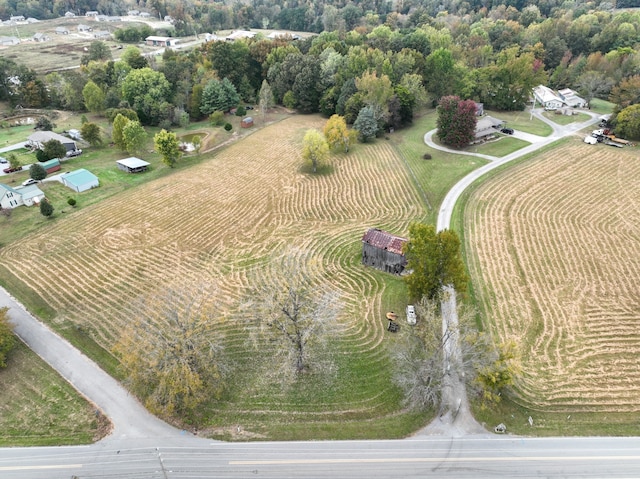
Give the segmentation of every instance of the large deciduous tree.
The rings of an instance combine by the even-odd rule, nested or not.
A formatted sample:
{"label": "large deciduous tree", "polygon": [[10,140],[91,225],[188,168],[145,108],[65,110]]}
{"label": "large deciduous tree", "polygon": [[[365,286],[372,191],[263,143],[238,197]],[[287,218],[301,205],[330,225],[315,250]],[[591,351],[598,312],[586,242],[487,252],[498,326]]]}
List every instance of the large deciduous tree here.
{"label": "large deciduous tree", "polygon": [[328,157],[329,153],[329,147],[323,135],[318,130],[310,129],[306,133],[303,139],[303,150],[302,155],[305,160],[311,163],[313,171],[315,174],[319,166],[321,166]]}
{"label": "large deciduous tree", "polygon": [[620,111],[616,117],[615,124],[615,131],[617,135],[633,140],[640,140],[640,104],[636,104],[627,107]]}
{"label": "large deciduous tree", "polygon": [[95,123],[90,122],[86,122],[81,126],[80,130],[82,138],[86,141],[92,146],[99,146],[102,142],[101,131],[99,126]]}
{"label": "large deciduous tree", "polygon": [[96,113],[100,113],[104,110],[105,106],[105,95],[101,88],[92,81],[90,79],[84,87],[82,91],[82,95],[84,100],[84,104],[88,111]]}
{"label": "large deciduous tree", "polygon": [[140,151],[141,151],[147,138],[147,133],[140,123],[136,121],[128,121],[124,126],[122,130],[122,135],[123,141],[126,151],[131,154],[135,154]]}
{"label": "large deciduous tree", "polygon": [[324,130],[324,136],[330,148],[335,151],[341,151],[348,153],[351,144],[353,140],[354,136],[348,128],[344,117],[334,114],[329,119],[325,125]]}
{"label": "large deciduous tree", "polygon": [[195,286],[188,289],[171,289],[142,301],[134,310],[134,318],[123,332],[114,348],[119,357],[132,391],[138,395],[152,412],[166,416],[179,415],[188,421],[198,423],[198,409],[205,402],[219,398],[224,388],[224,373],[226,368],[219,339],[219,331],[214,331],[217,310],[215,302],[207,287]]}
{"label": "large deciduous tree", "polygon": [[444,144],[456,148],[463,148],[467,146],[474,140],[477,121],[475,103],[471,100],[462,101],[458,96],[446,96],[441,99],[437,108],[438,117],[437,120],[437,136]]}
{"label": "large deciduous tree", "polygon": [[404,250],[407,260],[407,270],[412,271],[405,279],[410,297],[419,300],[424,296],[430,299],[436,299],[440,297],[445,286],[451,286],[459,293],[465,293],[468,280],[461,254],[460,241],[456,233],[450,229],[437,232],[433,225],[414,223],[409,227],[409,240],[405,245]]}
{"label": "large deciduous tree", "polygon": [[151,68],[146,67],[144,68],[131,70],[127,75],[122,83],[122,93],[123,97],[136,112],[142,124],[157,124],[162,118],[162,111],[165,107],[170,96],[171,88],[163,73],[152,70]]}
{"label": "large deciduous tree", "polygon": [[327,288],[320,289],[312,286],[309,279],[312,275],[313,263],[306,255],[289,250],[282,257],[272,258],[266,271],[270,281],[265,281],[263,276],[250,282],[254,285],[241,309],[250,321],[248,327],[249,333],[253,343],[257,349],[269,348],[270,362],[270,373],[282,380],[293,380],[306,371],[322,372],[334,368],[329,353],[328,343],[334,333],[340,329],[338,319],[342,306],[339,294]]}
{"label": "large deciduous tree", "polygon": [[162,157],[164,163],[168,166],[172,168],[180,157],[181,153],[179,147],[179,143],[177,136],[174,132],[169,132],[163,129],[154,136],[154,145],[156,150]]}
{"label": "large deciduous tree", "polygon": [[124,140],[123,131],[125,127],[131,120],[119,112],[113,120],[112,129],[112,140],[115,145],[122,150],[126,150],[126,146]]}
{"label": "large deciduous tree", "polygon": [[7,365],[7,359],[9,354],[17,344],[17,339],[13,332],[13,328],[8,317],[8,308],[3,306],[0,310],[0,368],[5,368]]}
{"label": "large deciduous tree", "polygon": [[45,179],[47,175],[47,171],[45,169],[41,164],[37,163],[33,163],[30,167],[29,169],[30,177],[35,180],[38,181]]}
{"label": "large deciduous tree", "polygon": [[43,151],[47,159],[47,160],[55,158],[65,158],[67,150],[63,144],[59,141],[55,139],[51,139],[43,144]]}

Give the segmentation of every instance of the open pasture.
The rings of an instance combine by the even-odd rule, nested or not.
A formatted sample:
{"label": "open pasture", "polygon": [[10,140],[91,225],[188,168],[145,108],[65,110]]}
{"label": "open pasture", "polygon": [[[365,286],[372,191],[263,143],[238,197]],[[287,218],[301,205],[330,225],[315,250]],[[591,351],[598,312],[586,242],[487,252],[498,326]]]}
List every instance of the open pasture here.
{"label": "open pasture", "polygon": [[480,185],[470,198],[465,211],[465,247],[474,289],[489,331],[497,341],[514,340],[518,345],[522,356],[523,376],[517,385],[518,402],[530,409],[563,412],[636,412],[640,410],[640,300],[637,284],[640,278],[640,164],[636,149],[622,149],[585,145],[575,139],[533,160],[505,170]]}
{"label": "open pasture", "polygon": [[[56,217],[51,223],[0,250],[0,264],[45,300],[57,313],[53,325],[73,325],[87,332],[106,349],[110,349],[121,331],[131,322],[139,298],[185,284],[202,283],[214,286],[218,303],[216,322],[233,362],[234,374],[227,396],[213,407],[211,428],[242,425],[244,430],[281,438],[302,436],[312,429],[315,437],[335,436],[335,430],[344,430],[346,435],[368,437],[376,427],[395,428],[393,435],[404,435],[416,427],[416,417],[399,412],[399,392],[389,384],[390,367],[383,342],[386,324],[383,314],[391,308],[403,308],[404,288],[395,278],[360,266],[361,236],[372,225],[405,235],[411,222],[427,216],[422,202],[390,142],[378,141],[371,145],[358,145],[350,155],[333,157],[330,174],[310,176],[301,169],[301,140],[308,127],[322,128],[323,120],[313,116],[297,116],[260,130],[201,163],[131,189],[65,217]],[[300,389],[284,390],[260,381],[261,357],[269,357],[268,349],[257,354],[248,349],[241,326],[248,315],[237,308],[253,281],[277,283],[266,266],[272,256],[286,252],[313,260],[307,273],[311,287],[318,291],[338,289],[345,306],[338,323],[341,334],[335,344],[337,373],[321,385],[307,380]],[[262,427],[264,421],[279,424],[282,430],[270,435]],[[384,424],[375,420],[385,416]]]}

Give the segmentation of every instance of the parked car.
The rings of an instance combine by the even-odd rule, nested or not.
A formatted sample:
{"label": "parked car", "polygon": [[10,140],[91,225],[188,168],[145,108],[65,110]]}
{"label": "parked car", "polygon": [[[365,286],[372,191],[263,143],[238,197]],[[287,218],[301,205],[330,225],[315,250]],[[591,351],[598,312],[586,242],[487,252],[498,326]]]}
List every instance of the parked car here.
{"label": "parked car", "polygon": [[0,164],[7,164],[8,162],[8,160],[6,158],[2,157],[0,157]]}
{"label": "parked car", "polygon": [[511,128],[502,128],[501,131],[503,134],[512,135],[514,134],[514,130]]}
{"label": "parked car", "polygon": [[21,184],[24,186],[33,185],[31,184],[36,184],[38,183],[37,180],[33,179],[34,178],[30,178],[26,180]]}
{"label": "parked car", "polygon": [[79,156],[82,154],[82,150],[80,149],[76,149],[74,150],[70,150],[66,153],[66,157],[69,158]]}
{"label": "parked car", "polygon": [[4,169],[3,172],[7,174],[14,172],[21,171],[22,169],[21,165],[20,167],[14,168],[9,167],[9,168]]}
{"label": "parked car", "polygon": [[415,309],[416,308],[412,305],[408,305],[406,309],[407,322],[411,325],[415,325],[417,320]]}

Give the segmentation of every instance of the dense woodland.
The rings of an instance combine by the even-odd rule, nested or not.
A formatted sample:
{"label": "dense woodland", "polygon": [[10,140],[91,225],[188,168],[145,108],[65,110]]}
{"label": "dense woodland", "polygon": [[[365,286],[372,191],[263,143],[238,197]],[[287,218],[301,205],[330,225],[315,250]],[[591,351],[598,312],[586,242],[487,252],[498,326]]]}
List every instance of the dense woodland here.
{"label": "dense woodland", "polygon": [[[611,2],[561,3],[551,0],[529,4],[525,2],[445,2],[440,4],[407,0],[395,2],[367,1],[358,3],[289,1],[279,4],[268,0],[245,3],[164,2],[153,0],[147,3],[103,2],[15,2],[0,0],[0,15],[51,16],[69,10],[81,12],[90,9],[116,14],[135,8],[174,16],[177,35],[236,27],[262,27],[319,32],[305,40],[269,40],[259,35],[251,40],[231,42],[214,41],[188,52],[167,51],[161,59],[142,57],[133,46],[124,51],[123,61],[111,61],[109,49],[99,42],[93,43],[79,71],[53,72],[42,77],[7,59],[0,58],[0,99],[15,105],[99,111],[125,107],[135,110],[143,124],[169,126],[203,118],[217,110],[227,110],[229,101],[258,102],[265,80],[273,93],[275,102],[305,112],[342,115],[352,125],[366,106],[381,128],[398,128],[410,122],[415,110],[423,105],[434,105],[446,94],[482,102],[491,110],[522,110],[527,104],[532,86],[543,83],[555,88],[572,87],[588,100],[595,97],[613,100],[620,111],[640,102],[640,11],[613,11]],[[28,10],[37,6],[42,12]]]}

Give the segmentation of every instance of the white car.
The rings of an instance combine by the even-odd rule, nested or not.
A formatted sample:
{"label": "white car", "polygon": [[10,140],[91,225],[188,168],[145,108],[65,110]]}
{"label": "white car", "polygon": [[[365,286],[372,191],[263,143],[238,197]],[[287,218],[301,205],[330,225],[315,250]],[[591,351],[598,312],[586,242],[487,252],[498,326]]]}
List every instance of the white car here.
{"label": "white car", "polygon": [[26,186],[39,183],[38,182],[38,181],[32,178],[30,178],[26,180],[22,183],[22,186]]}
{"label": "white car", "polygon": [[408,305],[406,309],[407,322],[411,325],[415,325],[417,320],[415,309],[416,308],[412,305]]}
{"label": "white car", "polygon": [[0,157],[0,164],[7,164],[8,162],[8,160],[6,158],[2,157]]}
{"label": "white car", "polygon": [[596,137],[592,136],[587,136],[584,138],[584,142],[588,144],[594,145],[598,142]]}

